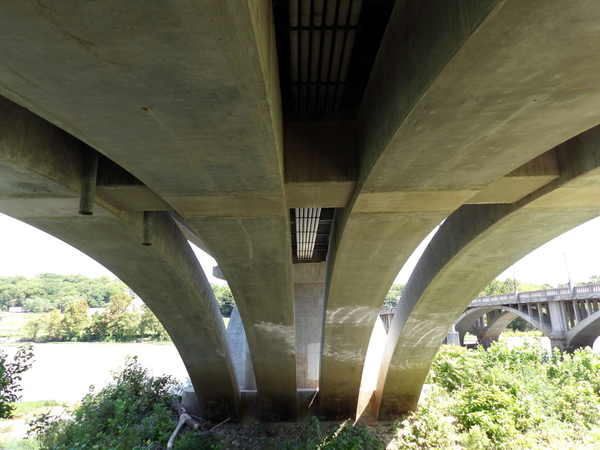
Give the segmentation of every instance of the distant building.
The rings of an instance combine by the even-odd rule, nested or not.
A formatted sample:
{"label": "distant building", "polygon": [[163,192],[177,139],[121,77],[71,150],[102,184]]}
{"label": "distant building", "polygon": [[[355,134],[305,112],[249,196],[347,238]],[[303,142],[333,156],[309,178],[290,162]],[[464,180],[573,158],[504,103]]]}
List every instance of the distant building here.
{"label": "distant building", "polygon": [[23,307],[9,307],[8,312],[11,313],[26,313],[29,311]]}

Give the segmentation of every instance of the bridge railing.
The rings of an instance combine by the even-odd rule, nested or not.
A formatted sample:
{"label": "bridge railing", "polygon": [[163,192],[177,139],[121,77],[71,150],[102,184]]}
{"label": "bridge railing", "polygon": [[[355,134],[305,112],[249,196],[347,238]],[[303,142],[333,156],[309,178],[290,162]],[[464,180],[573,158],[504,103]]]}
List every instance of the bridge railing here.
{"label": "bridge railing", "polygon": [[[572,289],[568,287],[547,289],[535,291],[506,294],[502,294],[475,298],[467,308],[491,306],[496,306],[513,303],[520,303],[539,302],[552,300],[552,297],[564,297],[560,300],[570,297],[581,297],[582,295],[591,294],[596,298],[600,296],[600,284],[588,285],[574,286]],[[394,315],[395,308],[381,309],[380,315]]]}
{"label": "bridge railing", "polygon": [[574,294],[593,293],[600,293],[600,285],[585,285],[581,286],[576,286],[572,289]]}
{"label": "bridge railing", "polygon": [[552,297],[579,297],[586,294],[600,295],[600,285],[584,285],[580,286],[574,286],[572,289],[568,287],[548,289],[535,291],[508,294],[504,294],[482,297],[478,297],[473,300],[468,308],[487,306],[492,306],[510,303],[524,303],[545,301],[552,300]]}
{"label": "bridge railing", "polygon": [[491,305],[496,305],[515,302],[516,298],[515,294],[501,294],[497,295],[482,297],[478,297],[472,301],[469,307],[475,307]]}

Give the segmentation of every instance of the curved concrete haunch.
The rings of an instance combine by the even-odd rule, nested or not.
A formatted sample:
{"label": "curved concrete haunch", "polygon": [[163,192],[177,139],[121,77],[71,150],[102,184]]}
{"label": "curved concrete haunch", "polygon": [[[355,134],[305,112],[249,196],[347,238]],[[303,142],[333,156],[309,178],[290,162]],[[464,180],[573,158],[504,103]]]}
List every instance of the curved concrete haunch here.
{"label": "curved concrete haunch", "polygon": [[[391,419],[416,408],[420,392],[431,363],[449,328],[469,303],[496,275],[532,250],[565,231],[600,215],[600,174],[598,169],[600,153],[597,143],[600,136],[600,128],[595,128],[556,147],[556,156],[561,172],[559,179],[514,204],[478,205],[464,205],[447,219],[429,244],[407,284],[389,331],[376,395],[380,403],[379,418],[383,420]],[[492,257],[489,249],[497,249]]]}
{"label": "curved concrete haunch", "polygon": [[[103,206],[95,205],[94,215],[78,215],[81,180],[85,146],[67,134],[13,103],[0,98],[0,211],[42,230],[72,245],[105,266],[131,287],[153,311],[169,333],[183,360],[199,400],[205,418],[213,420],[238,416],[239,390],[231,362],[222,318],[209,284],[192,250],[168,211],[142,212],[120,212],[109,204],[96,198]],[[148,245],[142,246],[142,234],[145,238]]]}
{"label": "curved concrete haunch", "polygon": [[[584,61],[597,65],[593,43],[600,7],[584,3],[565,9],[561,0],[534,0],[525,14],[522,1],[396,1],[374,63],[356,121],[358,152],[358,179],[356,191],[347,208],[338,210],[330,246],[319,397],[321,416],[332,420],[354,416],[364,358],[379,308],[399,269],[429,231],[464,203],[513,203],[548,183],[548,172],[539,177],[503,177],[558,144],[598,124],[595,95],[588,89],[567,91],[557,87],[552,73],[579,86],[597,85],[593,72],[582,71],[571,61]],[[463,312],[439,304],[439,315]],[[565,39],[572,43],[569,52],[558,53]],[[533,47],[538,71],[530,70]],[[572,37],[574,29],[569,23],[578,23],[576,39]]]}
{"label": "curved concrete haunch", "polygon": [[567,350],[572,351],[578,348],[589,347],[593,346],[594,342],[600,335],[600,312],[597,312],[589,316],[584,319],[571,329],[567,333],[565,346]]}

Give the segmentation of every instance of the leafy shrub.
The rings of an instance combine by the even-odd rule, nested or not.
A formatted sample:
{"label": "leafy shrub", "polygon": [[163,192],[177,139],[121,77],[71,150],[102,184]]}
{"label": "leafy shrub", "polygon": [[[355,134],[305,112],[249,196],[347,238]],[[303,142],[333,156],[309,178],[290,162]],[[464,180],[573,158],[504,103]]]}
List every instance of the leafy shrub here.
{"label": "leafy shrub", "polygon": [[600,419],[600,356],[587,349],[568,354],[555,351],[550,354],[543,352],[539,343],[513,348],[498,342],[487,349],[472,351],[456,346],[445,346],[441,348],[432,366],[428,379],[432,386],[431,392],[419,409],[397,425],[396,435],[388,449],[447,449],[461,448],[477,450],[515,450],[525,448],[551,448],[556,449],[585,448],[592,441],[596,446],[600,441],[598,426]]}
{"label": "leafy shrub", "polygon": [[19,392],[23,389],[18,385],[21,380],[21,374],[30,368],[32,364],[33,354],[33,348],[30,344],[19,348],[14,357],[12,362],[7,362],[7,357],[5,353],[0,350],[0,418],[12,418],[15,407],[12,403],[16,402],[20,397]]}
{"label": "leafy shrub", "polygon": [[92,390],[72,413],[72,417],[65,419],[43,415],[31,424],[30,435],[35,435],[42,449],[64,450],[78,448],[127,450],[153,448],[156,443],[160,448],[166,444],[174,428],[174,423],[169,407],[179,389],[179,384],[170,377],[155,377],[150,375],[147,370],[141,367],[136,358],[129,358],[122,369],[113,376],[115,381],[96,393]]}

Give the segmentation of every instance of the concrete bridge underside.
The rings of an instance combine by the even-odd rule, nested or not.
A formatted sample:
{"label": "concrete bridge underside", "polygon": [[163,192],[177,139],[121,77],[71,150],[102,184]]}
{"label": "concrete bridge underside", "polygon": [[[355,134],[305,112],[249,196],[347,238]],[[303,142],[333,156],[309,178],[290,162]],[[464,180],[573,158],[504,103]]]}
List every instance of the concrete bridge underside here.
{"label": "concrete bridge underside", "polygon": [[[284,61],[285,48],[310,29],[291,27],[288,39],[280,38],[290,7],[287,2],[206,0],[158,2],[141,5],[107,0],[91,2],[2,2],[0,11],[0,149],[0,211],[49,232],[96,258],[135,290],[154,311],[172,337],[188,369],[206,417],[240,416],[244,408],[231,354],[210,288],[184,238],[192,238],[215,257],[235,296],[249,346],[257,393],[254,409],[262,420],[294,420],[298,415],[298,389],[317,388],[316,411],[325,420],[354,417],[368,345],[383,299],[400,268],[424,237],[447,216],[411,278],[389,332],[370,411],[385,421],[415,408],[424,377],[445,333],[475,295],[505,267],[553,237],[600,214],[598,137],[600,120],[600,63],[597,46],[600,4],[556,0],[412,1],[363,2],[364,30],[385,9],[387,25],[379,43],[349,65],[348,80],[370,60],[363,90],[352,91],[352,82],[338,110],[299,111],[292,100],[296,83]],[[290,208],[335,208],[326,260],[301,262],[293,252]],[[362,2],[340,2],[337,21],[347,4],[351,25]],[[301,361],[313,361],[316,348],[318,380]],[[360,42],[361,27],[343,31]]]}

